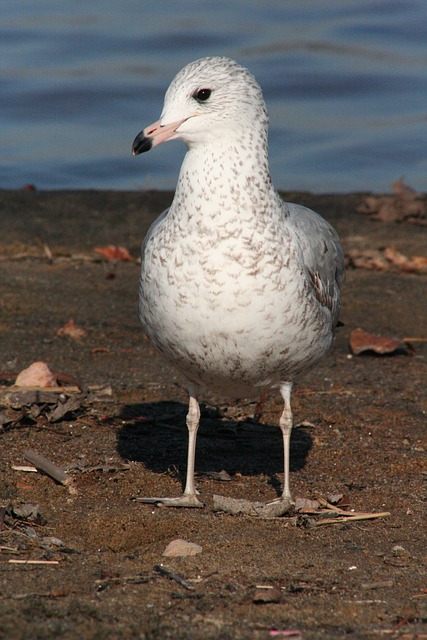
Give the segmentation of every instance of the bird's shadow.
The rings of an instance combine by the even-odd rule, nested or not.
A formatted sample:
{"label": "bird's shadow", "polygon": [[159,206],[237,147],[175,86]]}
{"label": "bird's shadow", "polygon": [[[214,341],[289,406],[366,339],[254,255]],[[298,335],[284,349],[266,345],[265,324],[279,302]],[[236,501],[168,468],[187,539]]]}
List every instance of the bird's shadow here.
{"label": "bird's shadow", "polygon": [[[202,414],[197,439],[196,462],[196,473],[220,472],[224,469],[231,475],[238,473],[245,475],[264,475],[269,477],[269,482],[279,495],[283,470],[283,456],[282,435],[277,425],[265,425],[249,419],[243,422],[222,419],[216,411],[201,405]],[[118,453],[125,459],[143,463],[146,468],[157,473],[164,473],[172,468],[177,469],[181,480],[185,477],[188,435],[185,419],[188,407],[180,402],[163,402],[126,405],[120,415],[124,423],[118,433],[117,442]],[[292,430],[290,471],[296,471],[304,467],[306,459],[312,445],[312,438],[305,428],[297,427]]]}

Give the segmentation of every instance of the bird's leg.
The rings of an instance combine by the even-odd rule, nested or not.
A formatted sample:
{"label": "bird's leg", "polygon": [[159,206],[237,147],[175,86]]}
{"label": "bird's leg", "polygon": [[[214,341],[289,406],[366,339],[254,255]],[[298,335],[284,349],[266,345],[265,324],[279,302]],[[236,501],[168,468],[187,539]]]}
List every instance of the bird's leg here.
{"label": "bird's leg", "polygon": [[279,425],[283,436],[284,462],[283,491],[282,492],[281,500],[285,501],[292,502],[292,498],[289,486],[290,447],[290,441],[293,422],[293,418],[290,401],[291,397],[292,383],[283,383],[280,388],[281,395],[284,401],[284,408],[279,421]]}
{"label": "bird's leg", "polygon": [[188,431],[188,448],[187,463],[186,482],[184,492],[182,496],[174,498],[159,498],[155,497],[149,498],[138,498],[138,502],[151,503],[159,503],[165,506],[184,507],[204,507],[203,503],[199,501],[197,497],[194,480],[195,453],[196,449],[196,441],[200,418],[200,409],[197,397],[197,388],[190,384],[189,387],[189,407],[186,419]]}
{"label": "bird's leg", "polygon": [[197,432],[200,420],[200,409],[198,401],[192,388],[190,388],[189,407],[186,418],[186,422],[188,430],[188,448],[187,463],[186,482],[183,496],[187,496],[197,503],[193,506],[204,506],[197,500],[194,478],[195,457]]}

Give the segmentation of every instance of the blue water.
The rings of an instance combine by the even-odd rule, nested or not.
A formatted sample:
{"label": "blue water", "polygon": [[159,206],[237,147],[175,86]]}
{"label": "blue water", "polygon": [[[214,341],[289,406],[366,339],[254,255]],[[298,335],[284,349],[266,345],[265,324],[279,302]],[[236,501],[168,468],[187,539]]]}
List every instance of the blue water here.
{"label": "blue water", "polygon": [[187,62],[206,55],[229,55],[251,69],[263,88],[270,115],[270,157],[273,179],[278,188],[317,192],[386,191],[400,175],[417,190],[427,191],[427,3],[423,0],[242,0],[209,2],[204,0],[72,0],[1,0],[0,13],[0,188],[18,188],[29,182],[41,189],[69,188],[156,189],[174,188],[185,148],[178,142],[169,143],[135,159],[129,154],[134,135],[160,116],[164,92],[173,76]]}

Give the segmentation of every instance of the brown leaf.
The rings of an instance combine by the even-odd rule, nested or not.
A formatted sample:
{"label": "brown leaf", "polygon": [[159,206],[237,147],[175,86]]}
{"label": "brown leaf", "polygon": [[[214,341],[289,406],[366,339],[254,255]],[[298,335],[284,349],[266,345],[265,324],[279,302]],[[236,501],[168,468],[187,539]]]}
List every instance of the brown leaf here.
{"label": "brown leaf", "polygon": [[395,353],[398,351],[408,352],[408,348],[405,342],[396,337],[386,337],[379,335],[366,332],[360,328],[357,328],[352,331],[350,338],[350,347],[353,354],[358,355],[367,351],[372,351],[381,355]]}
{"label": "brown leaf", "polygon": [[397,250],[395,247],[387,247],[382,250],[357,250],[359,249],[349,250],[346,254],[346,266],[351,266],[355,268],[363,268],[372,270],[389,271],[408,273],[427,273],[427,258],[422,256],[413,256],[410,258]]}
{"label": "brown leaf", "polygon": [[82,404],[84,398],[84,394],[81,396],[72,396],[65,399],[65,403],[61,398],[58,402],[54,409],[47,415],[49,422],[57,422],[61,421],[64,417],[80,408]]}
{"label": "brown leaf", "polygon": [[356,209],[360,212],[369,215],[373,218],[386,222],[398,222],[407,221],[422,224],[426,224],[426,214],[427,208],[425,196],[417,192],[404,183],[403,179],[401,178],[392,184],[393,195],[367,196]]}
{"label": "brown leaf", "polygon": [[70,319],[64,326],[60,327],[57,331],[57,335],[60,337],[69,337],[75,340],[80,340],[87,336],[87,331],[84,329],[75,325],[74,320]]}
{"label": "brown leaf", "polygon": [[18,374],[15,383],[16,386],[27,387],[57,387],[57,381],[55,376],[46,363],[39,361],[34,363],[29,367]]}
{"label": "brown leaf", "polygon": [[398,251],[393,247],[388,247],[384,249],[384,257],[390,262],[398,266],[400,270],[407,272],[415,272],[422,273],[427,272],[427,258],[419,256],[408,257]]}
{"label": "brown leaf", "polygon": [[132,258],[129,252],[126,248],[121,246],[109,245],[109,246],[98,248],[100,247],[95,248],[94,251],[104,256],[108,260],[117,262],[120,261],[130,261]]}
{"label": "brown leaf", "polygon": [[382,254],[380,250],[366,250],[362,251],[355,249],[347,252],[346,256],[347,266],[351,266],[355,268],[363,268],[371,270],[386,270],[389,268],[389,264]]}

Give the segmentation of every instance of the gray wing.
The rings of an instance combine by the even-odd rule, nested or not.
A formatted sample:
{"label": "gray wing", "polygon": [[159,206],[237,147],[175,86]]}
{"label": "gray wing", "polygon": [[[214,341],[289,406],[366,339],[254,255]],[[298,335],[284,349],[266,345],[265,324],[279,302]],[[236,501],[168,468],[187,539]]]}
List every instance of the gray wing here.
{"label": "gray wing", "polygon": [[318,214],[308,208],[294,204],[284,203],[287,218],[293,231],[297,237],[299,246],[302,253],[302,259],[306,269],[308,281],[319,303],[330,310],[334,327],[338,320],[340,305],[340,285],[344,277],[344,258],[337,234],[331,225]]}

